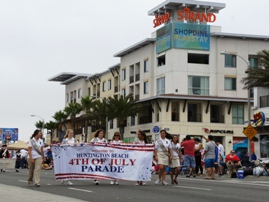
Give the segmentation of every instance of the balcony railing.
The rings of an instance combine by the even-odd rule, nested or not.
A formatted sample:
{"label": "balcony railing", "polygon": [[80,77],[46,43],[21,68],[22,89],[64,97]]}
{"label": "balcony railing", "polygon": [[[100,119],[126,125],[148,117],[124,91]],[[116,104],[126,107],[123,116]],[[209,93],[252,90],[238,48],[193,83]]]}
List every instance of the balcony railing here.
{"label": "balcony railing", "polygon": [[133,83],[134,81],[134,76],[130,76],[130,83]]}
{"label": "balcony railing", "polygon": [[265,95],[267,96],[260,96],[260,108],[267,107],[269,106],[269,95]]}
{"label": "balcony railing", "polygon": [[135,81],[139,81],[140,79],[140,74],[136,74],[135,77]]}
{"label": "balcony railing", "polygon": [[118,91],[118,86],[115,86],[114,88],[114,92],[117,93]]}

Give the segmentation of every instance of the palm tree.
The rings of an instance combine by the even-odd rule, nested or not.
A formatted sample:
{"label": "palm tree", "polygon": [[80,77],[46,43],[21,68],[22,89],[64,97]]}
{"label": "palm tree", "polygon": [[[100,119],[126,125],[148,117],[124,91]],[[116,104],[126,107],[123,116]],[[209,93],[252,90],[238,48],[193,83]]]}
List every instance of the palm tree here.
{"label": "palm tree", "polygon": [[44,122],[40,120],[35,123],[35,127],[40,130],[42,130],[44,126]]}
{"label": "palm tree", "polygon": [[133,99],[133,95],[131,94],[130,94],[126,96],[114,96],[113,98],[109,98],[108,101],[108,118],[111,119],[117,118],[117,120],[119,124],[119,131],[122,136],[122,140],[124,137],[124,132],[125,122],[128,116],[135,116],[141,109],[141,108],[140,104],[136,103],[137,102]]}
{"label": "palm tree", "polygon": [[93,112],[92,111],[95,105],[95,102],[93,98],[90,98],[90,96],[86,96],[81,98],[81,103],[82,111],[83,111],[86,113],[81,116],[84,118],[85,122],[85,139],[87,142],[88,134],[88,126],[89,118],[90,120],[93,116]]}
{"label": "palm tree", "polygon": [[73,130],[75,130],[75,123],[76,115],[78,115],[82,110],[82,108],[80,104],[79,103],[71,102],[73,103],[69,103],[68,106],[67,105],[64,109],[64,113],[65,112],[67,116],[70,116]]}
{"label": "palm tree", "polygon": [[[65,133],[66,127],[65,123],[68,116],[64,111],[60,110],[56,112],[53,117],[55,120],[58,130],[59,142],[62,142],[63,138]],[[64,127],[64,131],[63,129]]]}
{"label": "palm tree", "polygon": [[95,101],[95,105],[94,105],[92,113],[93,113],[94,118],[98,124],[100,121],[100,124],[101,128],[106,130],[107,132],[106,124],[107,126],[106,121],[106,119],[108,115],[108,99],[104,98],[101,100],[97,100]]}
{"label": "palm tree", "polygon": [[45,128],[48,130],[50,130],[50,142],[52,145],[52,142],[54,131],[57,127],[57,123],[52,121],[50,121],[46,123],[44,127]]}
{"label": "palm tree", "polygon": [[269,50],[263,50],[257,54],[259,58],[258,61],[259,61],[258,64],[263,68],[249,68],[247,71],[247,72],[249,74],[240,81],[245,84],[244,89],[249,89],[254,87],[269,88]]}

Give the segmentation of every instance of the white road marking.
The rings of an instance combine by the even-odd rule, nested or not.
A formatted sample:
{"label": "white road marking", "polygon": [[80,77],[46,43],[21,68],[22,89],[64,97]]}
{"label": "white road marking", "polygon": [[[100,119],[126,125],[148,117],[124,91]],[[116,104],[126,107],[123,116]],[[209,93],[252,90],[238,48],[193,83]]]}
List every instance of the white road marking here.
{"label": "white road marking", "polygon": [[28,181],[24,180],[17,180],[20,182],[24,182],[28,183]]}
{"label": "white road marking", "polygon": [[82,189],[72,188],[69,187],[68,189],[75,190],[76,191],[89,192],[90,192],[90,193],[94,191],[86,190]]}
{"label": "white road marking", "polygon": [[180,186],[173,186],[175,187],[187,189],[192,189],[201,190],[208,191],[212,191],[212,189],[200,188],[196,187],[192,187]]}

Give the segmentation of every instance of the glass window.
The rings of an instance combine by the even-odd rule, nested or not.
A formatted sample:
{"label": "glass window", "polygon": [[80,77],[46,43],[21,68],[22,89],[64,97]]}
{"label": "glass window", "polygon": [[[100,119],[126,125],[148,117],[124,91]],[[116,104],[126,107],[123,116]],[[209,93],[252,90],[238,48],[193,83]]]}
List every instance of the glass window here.
{"label": "glass window", "polygon": [[111,80],[108,80],[108,90],[111,90]]}
{"label": "glass window", "polygon": [[144,72],[148,72],[149,70],[149,63],[148,59],[146,60],[144,60]]}
{"label": "glass window", "polygon": [[209,55],[207,54],[197,54],[189,53],[188,56],[188,63],[203,64],[209,64]]}
{"label": "glass window", "polygon": [[188,94],[193,95],[209,95],[209,77],[191,76],[189,76],[188,79]]}
{"label": "glass window", "polygon": [[157,79],[157,89],[156,87],[157,91],[156,93],[157,95],[161,94],[165,94],[165,77],[164,77]]}
{"label": "glass window", "polygon": [[166,62],[165,55],[161,55],[163,56],[159,56],[157,59],[157,62],[158,66],[162,66],[166,64]]}
{"label": "glass window", "polygon": [[227,90],[236,90],[236,78],[225,78],[224,83],[225,81],[224,85],[224,89]]}
{"label": "glass window", "polygon": [[144,94],[148,94],[149,86],[148,81],[146,82],[144,82]]}
{"label": "glass window", "polygon": [[125,97],[126,94],[125,89],[122,89],[121,92],[121,96]]}
{"label": "glass window", "polygon": [[236,67],[236,55],[225,55],[225,67]]}
{"label": "glass window", "polygon": [[126,78],[126,69],[122,69],[122,74],[121,77],[122,75],[122,80],[123,82]]}
{"label": "glass window", "polygon": [[104,81],[102,87],[104,93],[106,90],[106,82]]}
{"label": "glass window", "polygon": [[201,105],[199,104],[188,104],[188,122],[202,122],[201,109]]}
{"label": "glass window", "polygon": [[258,62],[258,56],[256,56],[252,55],[254,56],[249,56],[249,67],[252,68],[258,68],[258,64],[259,60]]}
{"label": "glass window", "polygon": [[261,151],[260,157],[263,158],[269,158],[269,134],[263,134],[265,135],[260,135],[260,153]]}
{"label": "glass window", "polygon": [[235,104],[233,105],[232,106],[232,124],[244,124],[244,105]]}
{"label": "glass window", "polygon": [[66,97],[66,103],[70,102],[69,101],[69,94],[67,92]]}
{"label": "glass window", "polygon": [[78,89],[78,98],[82,97],[81,96],[81,89]]}

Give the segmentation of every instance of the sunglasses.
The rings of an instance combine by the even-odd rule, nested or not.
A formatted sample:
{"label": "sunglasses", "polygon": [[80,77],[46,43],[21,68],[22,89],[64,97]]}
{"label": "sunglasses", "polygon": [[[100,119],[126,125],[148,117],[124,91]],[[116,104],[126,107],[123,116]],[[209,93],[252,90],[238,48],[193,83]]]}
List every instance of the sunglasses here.
{"label": "sunglasses", "polygon": [[120,135],[114,135],[115,137]]}

